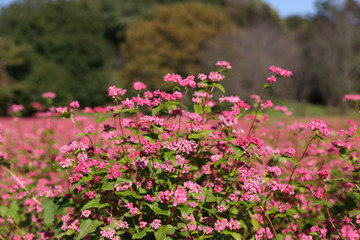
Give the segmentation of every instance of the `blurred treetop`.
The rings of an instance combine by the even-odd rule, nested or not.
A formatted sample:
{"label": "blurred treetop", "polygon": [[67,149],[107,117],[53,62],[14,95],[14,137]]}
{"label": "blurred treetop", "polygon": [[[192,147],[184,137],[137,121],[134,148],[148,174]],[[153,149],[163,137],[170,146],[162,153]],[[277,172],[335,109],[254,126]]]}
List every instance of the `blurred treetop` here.
{"label": "blurred treetop", "polygon": [[152,90],[163,86],[162,79],[163,75],[174,72],[184,76],[209,71],[216,60],[229,60],[233,65],[235,77],[227,80],[228,94],[243,93],[245,99],[250,92],[254,92],[268,74],[266,70],[269,65],[275,64],[292,69],[295,73],[291,83],[285,83],[272,93],[281,98],[331,105],[338,105],[343,94],[360,91],[360,72],[359,67],[360,37],[359,33],[360,11],[359,3],[354,0],[345,0],[340,6],[336,0],[317,0],[318,13],[310,17],[293,16],[282,20],[276,11],[260,0],[86,0],[20,0],[0,10],[0,114],[4,113],[10,103],[19,103],[29,105],[33,101],[40,101],[41,92],[52,91],[57,92],[56,105],[63,105],[72,100],[78,100],[82,106],[92,106],[107,104],[106,90],[109,85],[115,84],[121,87],[130,87],[134,81],[145,81]]}

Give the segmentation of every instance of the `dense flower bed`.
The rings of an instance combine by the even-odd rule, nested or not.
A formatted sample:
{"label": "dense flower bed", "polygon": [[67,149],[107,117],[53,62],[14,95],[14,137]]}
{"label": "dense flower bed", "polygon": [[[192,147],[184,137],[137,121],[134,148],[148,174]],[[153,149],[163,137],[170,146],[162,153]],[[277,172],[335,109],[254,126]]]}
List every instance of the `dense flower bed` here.
{"label": "dense flower bed", "polygon": [[[167,74],[163,80],[174,84],[173,92],[146,91],[146,85],[140,82],[133,83],[138,96],[130,98],[126,97],[126,90],[113,86],[109,87],[109,97],[114,100],[114,106],[81,109],[77,101],[72,102],[66,107],[50,108],[54,93],[43,93],[48,105],[44,106],[40,103],[31,103],[38,112],[33,119],[16,118],[23,109],[21,105],[14,105],[8,110],[15,118],[0,120],[1,135],[0,165],[4,165],[0,174],[0,239],[28,240],[37,239],[192,239],[358,239],[360,219],[359,170],[359,132],[356,120],[339,123],[311,119],[306,122],[296,122],[286,117],[292,114],[285,106],[276,106],[265,97],[275,84],[290,80],[292,72],[272,65],[262,96],[251,95],[252,103],[246,103],[237,96],[226,96],[221,83],[232,66],[226,61],[217,62],[218,71],[184,78],[176,74]],[[284,121],[271,121],[263,111],[284,111]],[[191,95],[192,107],[185,107],[184,101],[187,95]],[[357,101],[351,94],[343,99]],[[220,93],[224,95],[218,98],[213,97]]]}

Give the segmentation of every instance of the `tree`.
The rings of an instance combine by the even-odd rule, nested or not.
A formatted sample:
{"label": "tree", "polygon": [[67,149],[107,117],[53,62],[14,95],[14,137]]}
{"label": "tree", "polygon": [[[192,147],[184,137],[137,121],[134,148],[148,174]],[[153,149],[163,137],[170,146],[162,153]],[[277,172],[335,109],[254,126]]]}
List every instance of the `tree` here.
{"label": "tree", "polygon": [[160,86],[162,78],[165,74],[174,72],[184,76],[201,71],[200,61],[203,55],[203,46],[210,41],[217,35],[225,31],[228,20],[223,9],[219,6],[197,3],[188,3],[184,4],[159,5],[153,21],[140,21],[131,26],[126,33],[126,41],[122,48],[126,61],[125,67],[122,72],[122,84],[128,86],[135,81],[141,81],[145,82],[152,88],[156,88]]}
{"label": "tree", "polygon": [[[0,31],[3,36],[7,36],[12,38],[16,44],[25,45],[29,45],[39,57],[30,58],[35,61],[30,64],[32,69],[26,74],[36,74],[35,76],[25,75],[18,79],[19,82],[26,81],[28,82],[36,76],[43,76],[50,73],[48,69],[59,70],[59,75],[69,77],[59,82],[59,84],[65,81],[70,88],[59,88],[55,91],[60,95],[72,95],[84,105],[97,105],[105,103],[106,99],[106,89],[109,84],[109,73],[112,46],[110,42],[105,39],[105,27],[96,14],[82,9],[73,1],[59,0],[50,1],[34,0],[25,0],[20,2],[16,2],[8,7],[2,10],[0,17]],[[42,68],[35,65],[44,61],[38,61],[38,58],[48,62],[46,67]],[[40,89],[48,83],[39,80]],[[71,93],[59,93],[66,90]]]}
{"label": "tree", "polygon": [[342,7],[337,6],[333,1],[323,1],[318,4],[319,10],[317,16],[302,35],[300,39],[304,46],[303,55],[304,62],[302,64],[304,82],[311,83],[311,89],[307,95],[309,101],[325,104],[329,106],[339,105],[344,94],[351,92],[356,89],[359,90],[356,83],[360,72],[358,68],[360,56],[360,51],[359,8],[359,4],[354,1],[346,1]]}

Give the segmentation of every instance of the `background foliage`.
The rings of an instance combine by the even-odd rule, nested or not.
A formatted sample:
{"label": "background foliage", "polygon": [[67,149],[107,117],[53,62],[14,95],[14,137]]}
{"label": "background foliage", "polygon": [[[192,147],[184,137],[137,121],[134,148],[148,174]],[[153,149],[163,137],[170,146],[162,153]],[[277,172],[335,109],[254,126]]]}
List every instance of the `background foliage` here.
{"label": "background foliage", "polygon": [[[267,75],[266,68],[272,64],[294,69],[294,78],[280,87],[273,93],[275,97],[303,102],[308,102],[330,106],[339,106],[344,93],[355,93],[359,91],[360,68],[360,4],[354,0],[339,1],[329,0],[318,1],[318,10],[316,15],[307,17],[293,16],[284,19],[280,18],[276,11],[261,1],[237,0],[186,1],[172,0],[92,0],[54,0],[50,1],[38,0],[22,0],[0,10],[0,113],[4,114],[11,103],[30,104],[31,101],[37,101],[42,92],[53,91],[57,93],[56,105],[65,104],[74,99],[78,100],[81,105],[93,106],[106,104],[106,89],[111,83],[127,89],[134,81],[140,80],[147,83],[152,90],[162,87],[162,76],[171,72],[187,75],[207,71],[214,61],[221,59],[230,61],[235,69],[234,76],[226,85],[229,94],[242,93],[245,100],[249,93],[259,90],[257,81],[263,81]],[[252,69],[265,69],[255,73]]]}

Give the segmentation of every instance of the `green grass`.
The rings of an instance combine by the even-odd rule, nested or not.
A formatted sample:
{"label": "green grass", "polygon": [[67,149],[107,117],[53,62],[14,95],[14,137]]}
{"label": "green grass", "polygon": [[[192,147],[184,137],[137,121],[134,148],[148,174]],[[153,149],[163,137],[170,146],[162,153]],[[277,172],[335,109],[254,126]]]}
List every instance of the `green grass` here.
{"label": "green grass", "polygon": [[[286,107],[292,112],[292,116],[309,116],[313,117],[326,116],[347,116],[356,117],[360,114],[352,107],[350,102],[346,113],[345,115],[340,107],[326,107],[326,106],[307,103],[303,103],[295,101],[279,99],[275,99],[277,100],[273,100],[274,105],[288,106]],[[284,116],[284,113],[280,112],[271,109],[266,112],[270,117],[277,117]]]}

